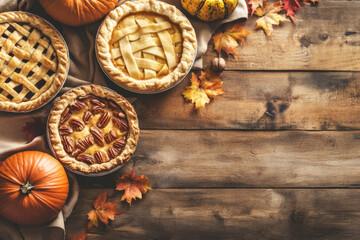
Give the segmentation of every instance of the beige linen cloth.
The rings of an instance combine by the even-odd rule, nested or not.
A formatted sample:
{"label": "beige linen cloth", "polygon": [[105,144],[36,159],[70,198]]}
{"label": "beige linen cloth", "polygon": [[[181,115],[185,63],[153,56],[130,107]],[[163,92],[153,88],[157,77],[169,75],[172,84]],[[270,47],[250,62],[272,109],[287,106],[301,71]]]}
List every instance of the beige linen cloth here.
{"label": "beige linen cloth", "polygon": [[[69,74],[64,86],[60,94],[80,85],[92,83],[108,86],[115,88],[119,93],[127,95],[127,92],[117,87],[108,80],[101,70],[96,60],[94,49],[94,43],[97,30],[101,20],[92,24],[81,27],[73,27],[65,26],[53,21],[50,17],[46,15],[35,0],[0,0],[0,12],[16,10],[20,9],[34,13],[43,17],[51,22],[56,26],[63,36],[68,45],[71,61]],[[26,144],[26,139],[21,130],[25,123],[33,121],[34,117],[38,117],[46,119],[52,105],[52,102],[40,109],[29,113],[16,114],[0,112],[0,162],[15,152],[26,150],[37,150],[50,153],[46,141],[46,135],[36,137],[31,143]],[[17,226],[4,220],[0,216],[0,240],[17,239],[41,240],[54,239],[65,239],[65,220],[70,215],[78,197],[79,189],[76,179],[69,173],[69,179],[71,184],[69,197],[67,202],[62,211],[55,220],[42,226],[30,227]],[[189,19],[196,30],[198,43],[197,52],[197,59],[193,67],[198,69],[202,68],[202,56],[206,52],[209,41],[212,35],[219,26],[224,23],[239,19],[246,19],[248,14],[245,0],[240,0],[235,12],[225,20],[208,23],[198,21],[193,18]],[[164,1],[174,5],[184,12],[181,6],[180,0],[166,0]],[[118,4],[122,4],[125,0],[121,0]]]}

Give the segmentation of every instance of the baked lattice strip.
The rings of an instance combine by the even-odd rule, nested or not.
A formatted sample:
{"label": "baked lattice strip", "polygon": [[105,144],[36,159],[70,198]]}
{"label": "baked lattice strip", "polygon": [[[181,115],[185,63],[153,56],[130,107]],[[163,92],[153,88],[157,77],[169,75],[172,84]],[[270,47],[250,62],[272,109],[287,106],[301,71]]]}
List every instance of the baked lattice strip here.
{"label": "baked lattice strip", "polygon": [[54,48],[52,46],[49,39],[41,33],[41,31],[26,24],[10,23],[0,24],[0,31],[8,37],[1,37],[0,64],[0,69],[2,69],[0,76],[1,100],[5,102],[5,99],[18,103],[36,98],[50,88],[57,69],[57,60]]}

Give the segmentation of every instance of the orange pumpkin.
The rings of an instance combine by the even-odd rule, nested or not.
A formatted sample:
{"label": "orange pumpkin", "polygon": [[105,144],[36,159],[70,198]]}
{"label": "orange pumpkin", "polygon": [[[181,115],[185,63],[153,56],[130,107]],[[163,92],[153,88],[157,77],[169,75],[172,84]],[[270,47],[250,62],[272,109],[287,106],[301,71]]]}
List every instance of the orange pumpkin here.
{"label": "orange pumpkin", "polygon": [[72,26],[78,26],[83,25],[94,22],[102,18],[114,8],[118,2],[118,0],[38,0],[46,12],[52,17],[58,21],[65,24]]}
{"label": "orange pumpkin", "polygon": [[0,164],[0,215],[12,222],[25,225],[35,225],[43,223],[52,219],[60,212],[66,200],[69,189],[69,185],[66,173],[62,165],[54,158],[48,154],[36,151],[25,151],[13,155]]}

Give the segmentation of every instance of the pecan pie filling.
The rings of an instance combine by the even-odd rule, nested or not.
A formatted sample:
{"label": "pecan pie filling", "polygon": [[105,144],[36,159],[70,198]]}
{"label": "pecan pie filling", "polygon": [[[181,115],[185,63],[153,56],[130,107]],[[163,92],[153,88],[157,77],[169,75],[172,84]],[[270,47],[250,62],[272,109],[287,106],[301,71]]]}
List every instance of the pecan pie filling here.
{"label": "pecan pie filling", "polygon": [[79,161],[83,162],[89,165],[99,163],[105,163],[117,157],[122,151],[126,143],[129,128],[125,112],[113,101],[95,96],[90,94],[79,97],[69,104],[62,113],[58,130],[64,149],[69,156],[74,157]]}

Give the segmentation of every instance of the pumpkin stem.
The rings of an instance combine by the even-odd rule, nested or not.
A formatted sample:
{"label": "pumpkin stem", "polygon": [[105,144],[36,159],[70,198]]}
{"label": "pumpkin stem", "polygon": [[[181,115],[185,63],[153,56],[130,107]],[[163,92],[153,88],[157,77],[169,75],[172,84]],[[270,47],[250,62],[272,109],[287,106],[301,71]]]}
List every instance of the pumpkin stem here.
{"label": "pumpkin stem", "polygon": [[29,183],[29,182],[28,180],[25,184],[21,184],[20,187],[19,191],[23,194],[28,195],[34,187]]}

